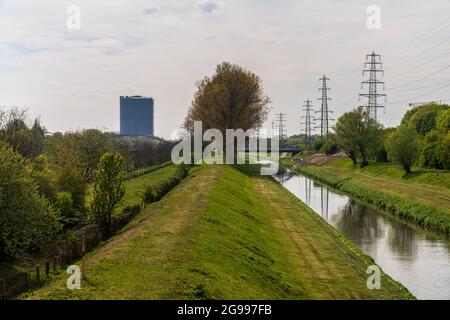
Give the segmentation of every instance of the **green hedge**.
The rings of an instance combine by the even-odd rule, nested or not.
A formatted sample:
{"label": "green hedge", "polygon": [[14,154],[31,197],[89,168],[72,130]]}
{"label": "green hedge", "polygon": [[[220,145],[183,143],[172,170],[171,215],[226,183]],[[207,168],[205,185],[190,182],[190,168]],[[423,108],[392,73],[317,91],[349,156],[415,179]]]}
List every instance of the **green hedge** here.
{"label": "green hedge", "polygon": [[148,186],[145,191],[143,197],[143,202],[147,204],[153,203],[159,201],[163,197],[184,179],[188,175],[188,170],[186,166],[182,164],[177,167],[177,171],[175,175],[155,185]]}

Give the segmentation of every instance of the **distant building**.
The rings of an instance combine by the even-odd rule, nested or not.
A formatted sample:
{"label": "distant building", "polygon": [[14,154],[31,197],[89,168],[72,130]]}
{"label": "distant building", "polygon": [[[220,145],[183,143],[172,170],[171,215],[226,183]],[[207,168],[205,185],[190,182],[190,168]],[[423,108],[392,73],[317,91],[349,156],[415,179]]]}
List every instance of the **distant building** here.
{"label": "distant building", "polygon": [[138,96],[120,96],[120,135],[127,135],[154,136],[154,98]]}

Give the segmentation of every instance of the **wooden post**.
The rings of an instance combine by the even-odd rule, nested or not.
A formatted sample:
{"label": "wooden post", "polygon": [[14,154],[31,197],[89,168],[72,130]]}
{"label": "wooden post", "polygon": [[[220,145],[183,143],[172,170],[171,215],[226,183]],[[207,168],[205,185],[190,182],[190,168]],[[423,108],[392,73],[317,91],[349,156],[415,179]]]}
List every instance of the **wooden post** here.
{"label": "wooden post", "polygon": [[45,273],[47,277],[49,276],[50,272],[50,263],[47,261],[46,260],[45,267]]}
{"label": "wooden post", "polygon": [[83,234],[82,239],[81,250],[82,264],[81,273],[82,279],[85,279],[86,272],[85,257],[86,246],[85,241],[85,234]]}
{"label": "wooden post", "polygon": [[6,300],[6,280],[4,279],[2,279],[2,293],[1,300]]}
{"label": "wooden post", "polygon": [[36,279],[39,283],[40,281],[40,266],[38,265],[36,265]]}
{"label": "wooden post", "polygon": [[56,256],[54,256],[53,259],[53,271],[56,271],[56,262],[57,264],[56,260]]}

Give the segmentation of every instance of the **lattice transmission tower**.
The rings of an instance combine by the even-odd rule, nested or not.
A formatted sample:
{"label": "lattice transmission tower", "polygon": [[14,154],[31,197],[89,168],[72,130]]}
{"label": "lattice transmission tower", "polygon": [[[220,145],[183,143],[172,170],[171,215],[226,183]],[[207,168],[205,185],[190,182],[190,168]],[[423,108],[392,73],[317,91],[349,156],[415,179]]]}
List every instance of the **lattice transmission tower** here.
{"label": "lattice transmission tower", "polygon": [[359,94],[359,97],[366,97],[368,101],[367,105],[364,105],[368,112],[371,118],[377,120],[377,108],[384,108],[384,106],[378,103],[378,98],[383,97],[386,99],[386,94],[378,93],[378,86],[382,85],[384,91],[384,82],[377,80],[377,74],[380,73],[384,76],[384,70],[382,69],[381,56],[374,53],[373,51],[372,54],[366,55],[366,61],[364,64],[363,77],[368,71],[369,75],[369,79],[361,82],[361,89],[363,89],[364,85],[368,85],[368,93]]}
{"label": "lattice transmission tower", "polygon": [[312,100],[311,102],[308,98],[305,102],[305,105],[303,105],[303,110],[305,113],[305,115],[301,117],[306,120],[300,124],[304,125],[305,143],[305,147],[310,146],[312,141],[312,122],[314,118],[313,118],[311,114],[313,111]]}
{"label": "lattice transmission tower", "polygon": [[320,125],[316,127],[316,128],[320,129],[320,133],[322,137],[328,135],[329,131],[329,125],[332,120],[333,120],[330,116],[331,111],[329,110],[328,103],[328,101],[332,100],[328,96],[328,91],[331,89],[327,87],[327,83],[330,79],[328,78],[324,75],[323,77],[319,79],[322,83],[322,87],[318,89],[322,92],[320,99],[319,97],[318,100],[321,100],[321,108],[319,111],[315,111],[315,113],[320,113]]}
{"label": "lattice transmission tower", "polygon": [[285,123],[286,119],[286,114],[282,113],[278,113],[280,114],[276,114],[278,123],[278,135],[280,143],[281,146],[282,142],[286,139],[286,127]]}

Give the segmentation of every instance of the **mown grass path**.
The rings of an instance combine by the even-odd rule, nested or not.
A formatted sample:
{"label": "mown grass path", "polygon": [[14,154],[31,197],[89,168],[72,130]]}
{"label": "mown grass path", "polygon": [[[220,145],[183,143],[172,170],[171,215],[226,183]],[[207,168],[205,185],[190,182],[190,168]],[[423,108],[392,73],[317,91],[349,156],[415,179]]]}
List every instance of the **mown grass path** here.
{"label": "mown grass path", "polygon": [[66,274],[55,275],[48,285],[22,298],[41,299],[349,299],[403,299],[412,297],[403,287],[383,274],[381,290],[369,290],[366,286],[366,270],[373,262],[327,223],[301,203],[274,181],[250,176],[232,166],[209,166],[194,169],[191,176],[174,189],[161,201],[150,206],[129,225],[125,230],[88,256],[87,279],[82,281],[82,290],[70,291],[65,286]]}

